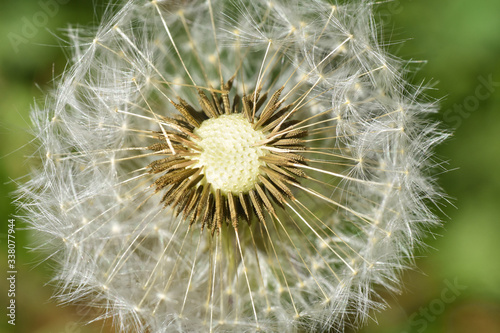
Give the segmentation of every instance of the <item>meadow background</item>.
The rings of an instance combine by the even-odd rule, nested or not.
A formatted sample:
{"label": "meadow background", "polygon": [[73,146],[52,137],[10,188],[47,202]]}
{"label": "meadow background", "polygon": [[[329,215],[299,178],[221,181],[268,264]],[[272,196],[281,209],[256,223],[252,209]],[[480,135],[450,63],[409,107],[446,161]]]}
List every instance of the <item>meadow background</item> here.
{"label": "meadow background", "polygon": [[[449,195],[451,204],[444,202],[436,211],[444,222],[443,228],[434,229],[428,240],[430,247],[418,253],[418,268],[404,273],[405,290],[399,295],[382,294],[388,301],[390,309],[374,316],[376,320],[363,329],[362,333],[412,333],[416,332],[443,333],[500,333],[500,0],[400,0],[381,4],[378,13],[387,27],[385,38],[392,40],[391,50],[406,59],[428,61],[413,79],[413,83],[432,82],[434,89],[428,94],[440,100],[441,112],[435,116],[445,127],[454,131],[454,135],[437,149],[438,157],[447,162],[448,171],[440,175],[440,183]],[[44,262],[42,257],[27,250],[32,236],[18,220],[16,235],[17,246],[16,327],[7,325],[7,256],[6,233],[8,220],[15,212],[11,197],[17,181],[21,181],[30,168],[27,157],[33,149],[28,143],[32,138],[29,132],[29,109],[35,100],[42,101],[44,94],[65,67],[67,52],[63,29],[70,24],[88,25],[95,23],[104,9],[104,0],[24,0],[20,1],[2,1],[0,8],[0,275],[0,332],[59,333],[111,332],[108,325],[98,322],[85,326],[79,324],[82,310],[74,306],[57,306],[50,299],[53,290],[47,283],[52,275],[50,262]]]}

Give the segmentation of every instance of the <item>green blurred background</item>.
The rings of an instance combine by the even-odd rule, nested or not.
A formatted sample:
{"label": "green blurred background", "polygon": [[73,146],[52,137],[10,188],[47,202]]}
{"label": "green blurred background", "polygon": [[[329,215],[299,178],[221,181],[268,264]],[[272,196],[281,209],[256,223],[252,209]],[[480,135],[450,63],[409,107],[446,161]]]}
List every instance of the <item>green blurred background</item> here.
{"label": "green blurred background", "polygon": [[[404,273],[405,289],[401,295],[383,294],[391,308],[375,316],[378,323],[371,322],[361,332],[409,333],[418,332],[487,333],[500,332],[500,55],[500,1],[496,0],[401,0],[380,5],[379,14],[388,27],[386,34],[393,42],[406,41],[392,46],[394,52],[406,59],[428,60],[413,82],[432,81],[436,89],[430,92],[431,97],[442,98],[440,113],[435,118],[454,131],[454,136],[438,148],[438,156],[448,162],[449,171],[440,175],[440,183],[451,199],[451,205],[444,202],[440,214],[445,227],[434,230],[434,237],[429,237],[430,248],[418,254],[418,269]],[[0,296],[2,311],[0,327],[1,332],[66,333],[107,332],[110,326],[101,322],[85,326],[80,325],[81,310],[74,306],[58,307],[50,299],[53,289],[47,284],[51,275],[51,265],[27,250],[31,235],[17,222],[17,315],[15,328],[7,325],[6,240],[7,221],[15,211],[10,194],[16,187],[12,180],[21,180],[29,168],[26,158],[34,148],[26,144],[32,139],[29,133],[29,110],[34,100],[43,100],[44,93],[66,66],[65,42],[58,38],[69,24],[92,25],[104,8],[102,0],[23,0],[19,1],[2,1],[0,9],[0,239],[2,243],[0,253]],[[43,4],[57,4],[49,8]]]}

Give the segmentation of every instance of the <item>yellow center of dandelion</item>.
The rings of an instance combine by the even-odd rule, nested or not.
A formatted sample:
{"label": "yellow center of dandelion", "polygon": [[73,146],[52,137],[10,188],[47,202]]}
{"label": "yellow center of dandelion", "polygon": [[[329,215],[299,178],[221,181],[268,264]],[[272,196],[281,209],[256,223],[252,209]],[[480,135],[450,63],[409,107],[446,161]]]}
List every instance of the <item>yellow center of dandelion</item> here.
{"label": "yellow center of dandelion", "polygon": [[198,162],[194,167],[202,167],[206,180],[215,190],[219,189],[224,195],[230,192],[233,194],[246,193],[253,189],[259,180],[260,167],[266,164],[259,158],[267,153],[258,143],[265,139],[265,135],[259,130],[255,130],[252,125],[243,114],[237,113],[235,114],[223,115],[205,120],[194,132],[201,139],[195,143],[202,149],[201,154],[195,158]]}

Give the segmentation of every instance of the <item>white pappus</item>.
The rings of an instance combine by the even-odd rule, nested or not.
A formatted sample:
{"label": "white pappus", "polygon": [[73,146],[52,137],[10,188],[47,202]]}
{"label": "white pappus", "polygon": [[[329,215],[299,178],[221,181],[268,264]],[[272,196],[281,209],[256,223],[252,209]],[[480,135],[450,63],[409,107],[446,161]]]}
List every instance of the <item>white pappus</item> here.
{"label": "white pappus", "polygon": [[286,0],[131,0],[110,9],[96,30],[69,30],[72,52],[71,63],[43,105],[34,107],[31,115],[39,148],[35,157],[42,161],[19,190],[18,201],[23,217],[38,234],[41,245],[57,263],[58,298],[64,302],[74,302],[100,308],[102,317],[112,317],[118,330],[128,332],[310,332],[338,331],[363,324],[370,312],[385,307],[375,290],[377,286],[397,291],[401,270],[412,264],[412,254],[427,229],[439,223],[427,205],[441,197],[431,170],[436,166],[431,149],[447,136],[426,115],[436,111],[435,103],[424,101],[424,87],[410,85],[405,78],[408,63],[386,53],[373,14],[375,3],[368,1]]}

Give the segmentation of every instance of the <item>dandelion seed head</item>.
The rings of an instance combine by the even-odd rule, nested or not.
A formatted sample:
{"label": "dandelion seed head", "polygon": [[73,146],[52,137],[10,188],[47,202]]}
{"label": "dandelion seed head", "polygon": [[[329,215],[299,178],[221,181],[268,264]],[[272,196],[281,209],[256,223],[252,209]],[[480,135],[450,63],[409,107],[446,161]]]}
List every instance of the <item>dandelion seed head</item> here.
{"label": "dandelion seed head", "polygon": [[18,200],[26,219],[39,234],[42,245],[59,264],[55,281],[59,282],[57,297],[64,302],[78,302],[104,310],[101,317],[112,317],[119,330],[130,332],[316,332],[362,325],[371,312],[385,307],[375,291],[377,285],[396,291],[401,270],[412,264],[413,249],[422,242],[423,231],[438,223],[428,204],[441,197],[431,171],[435,165],[431,149],[447,136],[424,116],[437,110],[434,102],[425,100],[425,87],[413,86],[404,80],[407,64],[384,51],[373,15],[373,3],[361,0],[352,2],[259,0],[255,1],[189,0],[163,1],[130,0],[112,8],[95,30],[68,30],[73,52],[69,65],[43,107],[35,106],[31,115],[40,148],[37,152],[42,163],[20,187]]}

